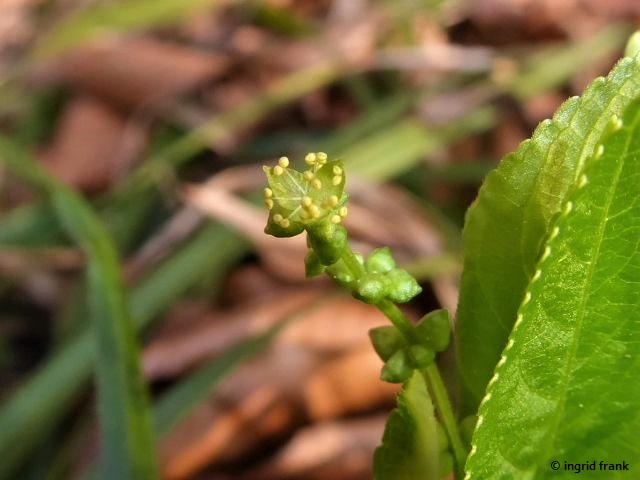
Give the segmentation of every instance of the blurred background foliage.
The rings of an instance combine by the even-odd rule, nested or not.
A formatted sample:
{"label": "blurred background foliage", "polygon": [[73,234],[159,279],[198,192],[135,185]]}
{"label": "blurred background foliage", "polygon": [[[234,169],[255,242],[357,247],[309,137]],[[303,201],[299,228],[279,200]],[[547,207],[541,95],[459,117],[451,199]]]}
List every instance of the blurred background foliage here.
{"label": "blurred background foliage", "polygon": [[[456,310],[463,216],[486,172],[560,105],[619,59],[626,37],[640,19],[640,4],[633,0],[468,0],[0,0],[0,478],[48,479],[91,478],[101,470],[112,478],[206,479],[370,479],[371,461],[397,390],[378,380],[380,364],[368,342],[366,330],[386,322],[377,312],[340,294],[325,280],[304,281],[301,239],[275,242],[262,233],[266,215],[257,200],[264,181],[260,166],[286,154],[296,163],[309,151],[326,151],[345,160],[351,201],[346,225],[362,253],[386,244],[423,285],[424,293],[407,308],[413,316],[441,306]],[[456,398],[455,369],[450,351],[439,359]],[[119,462],[141,469],[118,472]]]}

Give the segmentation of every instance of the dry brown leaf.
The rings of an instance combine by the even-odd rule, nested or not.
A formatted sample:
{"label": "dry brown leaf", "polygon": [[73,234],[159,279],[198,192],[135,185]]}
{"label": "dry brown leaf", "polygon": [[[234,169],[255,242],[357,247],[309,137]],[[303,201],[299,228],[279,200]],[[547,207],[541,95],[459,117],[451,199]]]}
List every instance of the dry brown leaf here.
{"label": "dry brown leaf", "polygon": [[204,360],[220,355],[233,346],[253,336],[263,333],[280,321],[301,311],[314,300],[325,294],[322,290],[312,289],[296,289],[291,288],[281,290],[277,297],[260,298],[227,312],[211,312],[204,321],[198,322],[197,326],[175,333],[175,326],[172,333],[154,340],[145,348],[142,359],[144,374],[151,379],[172,377],[178,375]]}
{"label": "dry brown leaf", "polygon": [[361,480],[370,479],[372,474],[371,467],[374,450],[380,443],[386,420],[385,414],[354,420],[346,420],[316,424],[299,430],[289,442],[266,464],[248,473],[234,477],[241,480]]}
{"label": "dry brown leaf", "polygon": [[[258,298],[267,295],[272,295],[277,296],[277,292],[281,289],[292,285],[279,281],[269,274],[265,269],[258,265],[251,263],[252,264],[242,265],[234,269],[228,274],[223,286],[221,296],[224,303],[234,305],[245,302],[250,298]],[[322,282],[326,285],[329,282]],[[310,287],[312,285],[303,285]]]}
{"label": "dry brown leaf", "polygon": [[379,379],[383,363],[367,341],[359,349],[346,353],[323,364],[318,368],[306,379],[302,388],[302,393],[308,414],[313,420],[323,420],[337,417],[352,413],[370,410],[392,402],[398,390],[398,385],[384,382]]}
{"label": "dry brown leaf", "polygon": [[0,250],[0,274],[12,277],[20,277],[36,270],[51,270],[66,271],[75,270],[84,265],[84,256],[81,251],[73,248],[59,247],[27,248],[8,246],[3,246]]}
{"label": "dry brown leaf", "polygon": [[124,174],[136,158],[146,140],[144,131],[139,125],[130,122],[119,112],[103,102],[87,96],[81,96],[72,100],[66,105],[52,142],[42,153],[40,157],[46,168],[62,181],[83,191],[93,192],[105,189]]}
{"label": "dry brown leaf", "polygon": [[325,300],[318,307],[311,310],[304,316],[286,328],[277,338],[278,343],[295,345],[325,354],[345,352],[369,343],[367,333],[369,329],[388,324],[388,321],[381,312],[374,307],[363,303],[345,295],[331,295],[325,293]]}
{"label": "dry brown leaf", "polygon": [[246,397],[239,400],[221,414],[220,410],[210,405],[204,405],[193,410],[186,421],[179,424],[161,444],[160,453],[162,477],[168,480],[180,480],[189,478],[206,466],[220,459],[231,459],[289,427],[295,419],[295,410],[286,401],[276,387],[268,385],[259,388]]}
{"label": "dry brown leaf", "polygon": [[166,478],[177,479],[186,478],[207,466],[230,462],[258,448],[270,439],[284,435],[305,416],[298,395],[299,385],[323,359],[311,350],[294,346],[281,345],[272,347],[253,361],[244,364],[222,383],[211,401],[196,408],[168,434],[161,444],[161,459]]}
{"label": "dry brown leaf", "polygon": [[583,38],[593,34],[604,26],[613,22],[632,22],[640,19],[640,3],[635,0],[611,0],[604,2],[600,0],[486,0],[482,2],[467,2],[470,19],[477,26],[484,37],[494,42],[504,43],[533,38],[534,39],[548,40],[566,35]]}
{"label": "dry brown leaf", "polygon": [[175,97],[219,76],[226,70],[230,62],[226,56],[209,52],[205,53],[193,48],[189,48],[147,37],[147,38],[112,39],[98,42],[69,54],[59,61],[49,74],[56,80],[71,84],[76,87],[128,108],[149,107]]}
{"label": "dry brown leaf", "polygon": [[[290,323],[266,352],[258,358],[243,365],[222,383],[212,401],[196,409],[170,433],[163,443],[164,470],[168,478],[185,478],[204,467],[238,459],[270,439],[285,434],[301,417],[323,418],[365,410],[391,403],[396,388],[379,381],[381,363],[368,342],[367,329],[386,323],[383,317],[369,306],[342,296],[324,296],[306,297],[307,306],[297,306],[297,311],[306,310],[310,312]],[[209,332],[191,331],[190,342],[197,342],[198,337],[209,337],[209,342],[220,341],[218,337],[226,335],[225,329],[242,335],[247,327],[247,317],[263,315],[261,310],[276,308],[272,304],[284,301],[291,296],[285,293],[279,300],[270,299],[252,305],[254,312],[234,309],[235,320],[211,325]],[[193,355],[188,347],[183,345],[182,351],[163,354],[174,359],[180,355]],[[156,348],[154,358],[159,359],[163,356]],[[249,426],[253,435],[245,435]],[[196,350],[201,346],[194,344],[191,349]]]}

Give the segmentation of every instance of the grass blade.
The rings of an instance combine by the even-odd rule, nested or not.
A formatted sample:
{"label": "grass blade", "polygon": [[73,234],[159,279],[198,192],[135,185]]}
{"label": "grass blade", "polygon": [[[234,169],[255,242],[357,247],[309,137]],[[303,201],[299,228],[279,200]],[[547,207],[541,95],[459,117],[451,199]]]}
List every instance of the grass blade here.
{"label": "grass blade", "polygon": [[84,43],[89,40],[104,34],[125,33],[157,26],[175,24],[185,17],[205,8],[212,8],[217,2],[213,0],[120,0],[115,2],[100,2],[88,9],[81,11],[64,21],[46,35],[39,39],[34,51],[36,56],[52,55]]}
{"label": "grass blade", "polygon": [[157,478],[155,445],[147,396],[139,365],[139,352],[128,304],[122,281],[118,256],[110,238],[93,211],[79,195],[48,175],[22,150],[7,140],[0,138],[0,153],[4,161],[14,173],[21,174],[37,186],[46,191],[62,224],[71,237],[81,246],[87,256],[89,295],[89,308],[94,335],[97,345],[96,378],[98,387],[100,423],[104,440],[103,445],[107,478],[132,479]]}
{"label": "grass blade", "polygon": [[[4,404],[0,412],[0,455],[3,460],[0,464],[0,478],[5,479],[15,478],[14,472],[33,450],[62,419],[62,415],[69,409],[82,387],[86,385],[93,365],[95,351],[90,332],[85,332],[68,343]],[[132,290],[130,301],[132,315],[136,329],[142,329],[199,280],[216,272],[219,276],[247,250],[246,245],[238,235],[219,225],[212,224],[199,231],[192,240],[154,271]]]}

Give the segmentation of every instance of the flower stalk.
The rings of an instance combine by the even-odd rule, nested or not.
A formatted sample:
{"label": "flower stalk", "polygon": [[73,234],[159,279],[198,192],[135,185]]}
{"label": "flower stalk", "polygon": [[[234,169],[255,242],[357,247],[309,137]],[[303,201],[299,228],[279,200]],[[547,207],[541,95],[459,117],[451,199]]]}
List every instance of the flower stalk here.
{"label": "flower stalk", "polygon": [[422,291],[416,280],[405,270],[398,267],[388,248],[376,249],[366,258],[349,248],[346,229],[340,224],[347,215],[344,166],[341,161],[330,161],[325,153],[309,153],[305,158],[307,169],[301,172],[291,168],[289,158],[281,157],[275,167],[264,167],[269,185],[264,191],[264,201],[269,213],[265,233],[279,237],[291,237],[306,231],[309,251],[305,259],[306,274],[310,277],[325,273],[332,277],[336,283],[349,290],[354,297],[377,307],[390,321],[392,325],[371,330],[370,335],[374,348],[384,362],[381,374],[383,380],[396,383],[405,382],[416,369],[423,376],[449,441],[457,478],[461,478],[467,453],[463,445],[449,398],[435,361],[435,354],[446,349],[452,336],[448,311],[439,310],[426,315],[415,326],[396,305],[407,302]]}

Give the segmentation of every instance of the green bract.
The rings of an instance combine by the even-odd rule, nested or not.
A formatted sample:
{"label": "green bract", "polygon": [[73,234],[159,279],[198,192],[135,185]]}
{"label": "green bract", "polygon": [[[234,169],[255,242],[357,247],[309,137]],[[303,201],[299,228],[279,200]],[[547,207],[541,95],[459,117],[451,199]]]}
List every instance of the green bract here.
{"label": "green bract", "polygon": [[451,336],[451,325],[449,312],[444,309],[440,309],[431,312],[425,315],[419,322],[416,328],[420,342],[430,346],[434,351],[439,352],[446,350],[450,342]]}
{"label": "green bract", "polygon": [[413,370],[426,368],[434,362],[436,352],[446,350],[450,340],[450,322],[448,310],[437,310],[424,316],[417,326],[413,327],[403,335],[395,326],[380,327],[370,330],[369,335],[375,350],[385,363],[381,373],[382,380],[393,383],[403,382],[412,374]]}
{"label": "green bract", "polygon": [[[302,173],[289,167],[290,162],[287,157],[281,157],[275,167],[263,167],[268,179],[269,187],[264,189],[264,201],[270,213],[265,233],[278,237],[291,237],[311,228],[323,232],[330,224],[338,225],[347,214],[346,207],[344,207],[347,197],[344,191],[345,179],[342,161],[328,161],[325,153],[309,153],[304,159],[309,168]],[[323,239],[330,240],[331,236],[325,234]],[[329,256],[336,256],[333,251]],[[318,252],[321,259],[324,255]]]}

